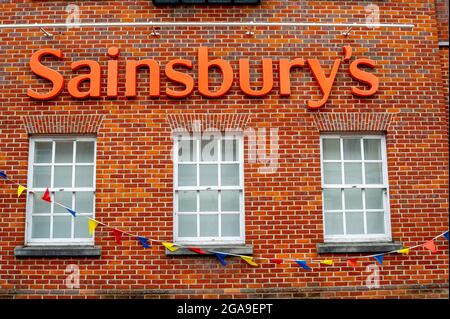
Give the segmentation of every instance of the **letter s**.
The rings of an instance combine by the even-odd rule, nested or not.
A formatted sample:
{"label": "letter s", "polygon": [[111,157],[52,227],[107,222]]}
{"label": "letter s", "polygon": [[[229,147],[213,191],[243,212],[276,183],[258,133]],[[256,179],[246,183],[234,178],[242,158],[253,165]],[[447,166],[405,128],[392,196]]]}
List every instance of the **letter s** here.
{"label": "letter s", "polygon": [[40,94],[30,89],[27,90],[27,95],[33,99],[42,100],[48,100],[53,98],[60,94],[63,89],[64,85],[64,78],[60,73],[41,64],[41,59],[45,56],[53,56],[58,58],[62,58],[63,54],[61,50],[53,49],[41,49],[33,54],[30,60],[30,67],[33,73],[39,76],[52,82],[53,86],[52,90],[45,94]]}
{"label": "letter s", "polygon": [[365,58],[360,58],[352,62],[349,67],[349,72],[352,78],[358,81],[369,85],[371,89],[367,90],[361,90],[354,86],[351,87],[351,94],[361,97],[367,97],[375,94],[378,89],[379,81],[377,77],[373,74],[363,71],[357,67],[360,65],[367,66],[371,68],[375,68],[375,61]]}

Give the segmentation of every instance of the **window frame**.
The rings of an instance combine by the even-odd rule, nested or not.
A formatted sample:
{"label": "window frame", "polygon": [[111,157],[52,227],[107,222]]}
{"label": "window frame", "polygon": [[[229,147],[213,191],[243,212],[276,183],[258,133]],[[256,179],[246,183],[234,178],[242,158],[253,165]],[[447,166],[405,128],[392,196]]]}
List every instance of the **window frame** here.
{"label": "window frame", "polygon": [[[33,197],[30,193],[39,192],[44,192],[47,188],[33,188],[35,142],[53,142],[52,149],[51,178],[48,188],[51,194],[52,202],[54,198],[53,192],[63,191],[69,189],[70,192],[89,191],[93,192],[93,204],[92,218],[95,218],[96,190],[96,175],[97,153],[97,140],[96,136],[88,135],[39,135],[29,137],[29,150],[28,167],[26,212],[25,235],[25,245],[30,246],[93,246],[95,242],[95,233],[89,238],[60,238],[56,239],[44,238],[32,238],[32,223]],[[93,187],[53,187],[55,161],[55,147],[54,143],[58,141],[71,141],[94,142],[94,159],[92,164],[83,163],[86,165],[93,165]],[[71,163],[73,170],[76,165],[76,160]],[[74,170],[72,173],[72,182],[74,182],[75,176]],[[72,218],[78,218],[82,216],[74,217],[68,212],[66,213]],[[73,154],[74,160],[76,156],[76,149],[74,149]],[[52,224],[53,214],[52,210],[50,214]],[[52,226],[50,226],[50,231],[52,231]],[[86,225],[87,228],[87,220]]]}
{"label": "window frame", "polygon": [[[378,133],[344,132],[346,133],[324,133],[320,134],[320,155],[321,183],[322,193],[321,191],[322,207],[323,229],[324,241],[329,243],[350,242],[381,242],[392,241],[390,208],[389,193],[389,187],[387,157],[386,134]],[[350,189],[354,188],[367,189],[367,188],[382,189],[383,193],[384,217],[384,234],[356,234],[326,235],[325,214],[324,189],[337,189]],[[324,159],[323,140],[328,138],[340,139],[341,158],[338,160],[325,160],[325,162],[337,162],[341,163],[341,183],[343,182],[344,176],[344,167],[343,163],[348,162],[352,160],[344,160],[343,147],[343,138],[352,138],[359,139],[363,145],[363,139],[379,139],[381,142],[381,157],[383,184],[324,184]],[[366,217],[367,211],[365,207],[365,196],[362,194],[363,208],[364,227],[367,227]],[[345,213],[344,192],[342,192],[342,198],[343,226],[345,230]],[[364,151],[361,147],[361,160],[354,160],[362,163],[372,161],[364,159]],[[365,166],[363,163],[362,168],[362,177],[364,182],[365,174]]]}
{"label": "window frame", "polygon": [[[182,244],[210,245],[245,244],[245,206],[244,177],[244,134],[240,131],[227,131],[223,132],[215,131],[207,131],[203,132],[173,132],[173,151],[172,155],[173,159],[173,238],[175,243]],[[220,193],[221,190],[239,190],[240,196],[239,208],[240,236],[225,237],[178,237],[178,216],[180,215],[178,211],[178,191],[194,191],[216,190]],[[199,182],[200,175],[199,164],[218,164],[218,175],[217,186],[178,186],[178,164],[192,164],[195,163],[197,168],[197,181]],[[218,155],[217,161],[201,161],[200,155],[201,151],[201,140],[204,135],[208,136],[213,135],[220,135],[217,151]],[[239,186],[220,186],[221,180],[221,163],[239,164]],[[179,139],[186,140],[194,139],[197,145],[195,162],[178,162]],[[222,141],[225,139],[236,139],[238,146],[238,156],[237,161],[222,161]],[[236,214],[236,212],[221,212],[221,195],[218,194],[218,212],[200,212],[199,194],[197,194],[197,209],[195,213],[186,213],[196,215],[217,213],[219,216],[219,234],[221,226],[221,220],[220,216],[223,214]],[[200,218],[197,218],[197,233],[199,230]]]}

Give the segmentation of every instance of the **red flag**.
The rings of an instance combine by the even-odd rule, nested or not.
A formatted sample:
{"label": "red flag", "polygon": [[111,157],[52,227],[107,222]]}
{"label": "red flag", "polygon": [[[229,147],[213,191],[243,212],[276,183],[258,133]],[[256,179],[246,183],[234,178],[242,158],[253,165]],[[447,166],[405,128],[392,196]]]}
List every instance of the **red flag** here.
{"label": "red flag", "polygon": [[357,260],[356,258],[352,258],[348,260],[348,265],[354,267],[358,266],[357,265]]}
{"label": "red flag", "polygon": [[437,250],[435,244],[433,240],[431,240],[427,242],[422,246],[428,249],[433,253],[437,252]]}
{"label": "red flag", "polygon": [[271,261],[269,262],[277,264],[280,264],[284,261],[282,260],[283,259],[273,258],[269,260]]}
{"label": "red flag", "polygon": [[195,252],[199,254],[205,254],[207,253],[203,250],[197,247],[189,247],[190,250]]}
{"label": "red flag", "polygon": [[122,231],[115,229],[113,229],[113,233],[115,237],[117,244],[121,245],[119,244],[121,244],[122,232]]}
{"label": "red flag", "polygon": [[51,198],[50,193],[48,189],[48,187],[42,197],[42,200],[46,201],[50,203],[51,202]]}

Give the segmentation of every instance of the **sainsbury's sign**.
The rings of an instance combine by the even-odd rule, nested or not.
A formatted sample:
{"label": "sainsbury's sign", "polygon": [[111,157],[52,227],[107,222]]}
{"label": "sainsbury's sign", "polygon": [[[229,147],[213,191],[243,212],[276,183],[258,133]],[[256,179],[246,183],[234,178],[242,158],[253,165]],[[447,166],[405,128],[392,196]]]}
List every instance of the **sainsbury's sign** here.
{"label": "sainsbury's sign", "polygon": [[[275,62],[270,58],[262,58],[262,86],[258,88],[252,88],[250,81],[250,59],[239,59],[237,77],[230,63],[223,59],[214,59],[210,60],[207,47],[198,47],[197,64],[197,90],[203,96],[209,98],[221,98],[231,89],[236,77],[243,94],[252,97],[262,97],[270,93],[274,88],[274,63],[278,63],[279,95],[283,97],[291,96],[291,71],[295,68],[306,68],[310,70],[322,94],[320,99],[307,101],[306,106],[310,109],[317,109],[325,105],[330,95],[341,64],[345,63],[349,64],[347,72],[360,85],[349,87],[349,94],[361,97],[368,97],[373,95],[378,91],[379,81],[376,75],[365,70],[376,68],[375,61],[367,58],[359,58],[350,62],[352,51],[351,46],[343,46],[343,58],[336,58],[330,71],[325,71],[318,59],[310,58],[305,60],[301,58],[290,59],[281,59]],[[34,53],[30,60],[30,67],[33,73],[42,78],[49,80],[52,84],[49,90],[43,93],[28,88],[27,95],[33,99],[40,100],[50,100],[59,96],[65,87],[70,95],[76,99],[97,98],[102,97],[102,67],[99,62],[91,60],[84,60],[72,62],[70,66],[73,72],[82,69],[87,68],[89,72],[73,76],[65,85],[66,80],[60,72],[43,64],[42,59],[47,56],[63,59],[63,53],[60,49],[40,49]],[[137,74],[140,69],[147,69],[149,74],[149,97],[158,98],[161,94],[161,65],[153,59],[125,60],[125,97],[132,98],[137,97]],[[180,89],[165,87],[165,93],[168,97],[179,99],[186,98],[194,92],[195,80],[190,74],[181,70],[189,71],[194,68],[193,60],[183,59],[175,59],[168,62],[164,68],[164,73],[167,80],[180,85]],[[113,99],[118,97],[119,79],[119,48],[110,46],[108,53],[106,80],[106,97]],[[210,90],[210,69],[218,69],[222,75],[221,82],[214,86],[214,90]],[[84,81],[88,84],[80,88]]]}

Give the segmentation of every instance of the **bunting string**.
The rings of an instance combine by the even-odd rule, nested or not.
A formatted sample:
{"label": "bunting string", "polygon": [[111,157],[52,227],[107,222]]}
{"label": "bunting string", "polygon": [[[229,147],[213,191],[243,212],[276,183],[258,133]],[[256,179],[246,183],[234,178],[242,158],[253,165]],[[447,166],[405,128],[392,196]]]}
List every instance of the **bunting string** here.
{"label": "bunting string", "polygon": [[[286,263],[288,262],[294,264],[307,271],[313,270],[308,264],[314,264],[328,266],[333,266],[337,261],[345,262],[352,267],[358,267],[358,261],[372,258],[381,266],[383,265],[384,257],[391,254],[409,255],[410,251],[421,247],[426,249],[433,253],[437,252],[437,248],[435,242],[438,238],[443,237],[448,241],[448,230],[443,232],[424,243],[400,249],[374,254],[359,256],[340,257],[329,259],[325,259],[318,257],[300,258],[302,259],[263,257],[251,256],[219,251],[212,249],[205,249],[188,245],[184,245],[163,240],[159,240],[128,232],[109,225],[92,218],[87,218],[87,226],[90,234],[93,235],[97,227],[100,226],[111,229],[117,244],[121,244],[124,235],[134,238],[141,244],[143,248],[152,248],[151,243],[156,243],[173,252],[179,249],[188,249],[200,255],[210,254],[215,255],[219,262],[224,266],[228,264],[225,258],[230,257],[238,257],[255,268],[259,265],[256,261],[263,261],[276,264]],[[53,203],[63,208],[75,218],[80,218],[75,211],[68,207],[51,199],[50,192],[48,187],[41,199],[49,203]],[[4,171],[0,171],[0,179],[3,179],[17,186],[18,198],[27,188],[10,179]]]}

